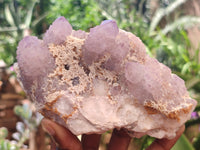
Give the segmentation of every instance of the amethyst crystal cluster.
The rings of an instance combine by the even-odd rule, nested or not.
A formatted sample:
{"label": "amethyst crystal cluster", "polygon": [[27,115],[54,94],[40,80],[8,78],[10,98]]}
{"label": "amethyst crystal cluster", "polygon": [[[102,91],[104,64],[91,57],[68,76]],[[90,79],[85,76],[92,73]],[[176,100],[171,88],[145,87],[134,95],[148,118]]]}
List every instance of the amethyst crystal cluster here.
{"label": "amethyst crystal cluster", "polygon": [[64,17],[56,19],[45,34],[43,40],[33,36],[29,36],[20,41],[17,51],[17,57],[18,63],[15,64],[15,69],[19,80],[23,86],[26,93],[35,103],[37,110],[45,116],[68,128],[74,135],[96,133],[101,133],[114,128],[124,128],[132,137],[140,137],[146,134],[158,138],[173,138],[180,126],[188,120],[197,102],[190,98],[185,86],[184,81],[170,71],[168,67],[160,63],[155,59],[150,57],[146,54],[145,47],[141,40],[131,33],[118,28],[116,22],[111,20],[103,21],[100,25],[90,29],[89,33],[80,30],[75,31]]}

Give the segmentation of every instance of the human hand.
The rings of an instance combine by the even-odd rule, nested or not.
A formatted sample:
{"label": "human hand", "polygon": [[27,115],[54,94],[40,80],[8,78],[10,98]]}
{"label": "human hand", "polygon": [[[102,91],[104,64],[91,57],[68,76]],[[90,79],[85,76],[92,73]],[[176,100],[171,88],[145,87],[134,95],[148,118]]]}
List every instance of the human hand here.
{"label": "human hand", "polygon": [[[57,144],[58,148],[57,149],[56,144],[52,143],[52,145],[51,150],[98,150],[101,135],[99,134],[82,135],[82,137],[81,141],[67,129],[56,123],[52,121],[45,118],[42,121],[42,125],[44,129],[47,133],[51,135],[51,136]],[[110,142],[108,146],[108,150],[127,150],[131,139],[131,137],[126,134],[123,130],[119,130],[114,129]],[[177,132],[177,134],[175,138],[170,140],[166,139],[157,139],[146,149],[149,150],[170,150],[177,141],[183,132],[186,126],[182,126]]]}

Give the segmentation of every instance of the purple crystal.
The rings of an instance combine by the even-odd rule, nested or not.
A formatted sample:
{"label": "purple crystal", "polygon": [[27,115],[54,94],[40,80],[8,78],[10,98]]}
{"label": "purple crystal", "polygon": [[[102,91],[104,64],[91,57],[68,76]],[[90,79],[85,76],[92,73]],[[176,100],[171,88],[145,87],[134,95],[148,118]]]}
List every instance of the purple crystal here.
{"label": "purple crystal", "polygon": [[83,46],[83,58],[84,58],[86,63],[90,64],[94,61],[95,61],[107,51],[111,50],[112,48],[115,44],[115,39],[119,31],[119,30],[115,21],[109,21],[104,23],[103,23],[100,25],[90,29],[90,33],[87,38],[86,37],[85,43]]}
{"label": "purple crystal", "polygon": [[[146,134],[158,138],[174,138],[177,130],[189,119],[197,103],[195,100],[191,99],[188,93],[183,80],[176,75],[171,73],[171,70],[166,66],[160,63],[155,59],[148,56],[145,49],[145,46],[140,39],[131,33],[117,28],[116,22],[112,20],[103,21],[100,25],[90,29],[89,33],[79,30],[78,31],[72,30],[71,26],[63,16],[54,21],[45,35],[43,40],[30,36],[25,38],[19,43],[17,51],[17,57],[18,63],[14,65],[18,78],[21,82],[27,94],[35,103],[37,110],[47,117],[66,127],[76,135],[82,134],[101,133],[114,128],[125,128],[132,137],[140,137]],[[197,114],[192,114],[193,117]]]}
{"label": "purple crystal", "polygon": [[18,63],[20,70],[22,78],[23,76],[24,83],[31,83],[26,86],[32,87],[31,86],[32,82],[42,76],[45,76],[54,69],[54,60],[49,51],[47,46],[43,43],[43,41],[38,39],[37,37],[32,36],[28,36],[21,40],[20,42],[17,49],[17,57]]}
{"label": "purple crystal", "polygon": [[43,39],[46,44],[50,43],[59,44],[63,43],[66,39],[67,36],[71,34],[72,30],[72,28],[68,21],[63,17],[60,17],[56,19],[50,27],[45,34]]}

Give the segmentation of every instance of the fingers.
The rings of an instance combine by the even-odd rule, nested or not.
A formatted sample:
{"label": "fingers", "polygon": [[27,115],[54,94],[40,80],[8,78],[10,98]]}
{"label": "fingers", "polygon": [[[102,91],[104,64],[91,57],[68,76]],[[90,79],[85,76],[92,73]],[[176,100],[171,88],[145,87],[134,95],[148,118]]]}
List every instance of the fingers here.
{"label": "fingers", "polygon": [[[101,136],[97,134],[85,135],[82,136],[82,145],[81,144],[81,143],[76,136],[72,134],[69,130],[47,119],[43,119],[42,121],[42,125],[45,131],[49,133],[57,143],[59,146],[60,150],[82,150],[83,145],[83,150],[98,150],[100,140]],[[130,142],[131,138],[124,130],[120,130],[114,129],[112,135],[110,142],[108,146],[108,150],[127,150]],[[146,149],[149,150],[170,150],[177,141],[183,132],[184,132],[185,126],[182,126],[177,132],[177,134],[175,138],[170,140],[168,139],[157,139]],[[55,147],[55,144],[54,146],[51,147]]]}
{"label": "fingers", "polygon": [[82,150],[80,140],[79,142],[78,138],[74,135],[67,129],[55,123],[54,122],[47,119],[43,119],[42,121],[42,125],[45,131],[50,134],[57,143],[58,144],[60,149],[65,150]]}
{"label": "fingers", "polygon": [[114,129],[112,135],[110,142],[108,146],[108,150],[127,150],[130,142],[131,138],[123,129],[120,130]]}
{"label": "fingers", "polygon": [[51,149],[49,150],[56,150],[56,144],[54,140],[52,139],[54,138],[49,139],[51,140],[50,147],[51,145]]}
{"label": "fingers", "polygon": [[168,139],[157,139],[146,149],[149,150],[170,150],[174,145],[177,141],[184,131],[185,130],[185,126],[182,126],[177,132],[176,136],[175,138],[170,140]]}
{"label": "fingers", "polygon": [[101,136],[100,134],[95,134],[85,135],[86,134],[82,135],[82,139],[81,139],[83,150],[98,150],[99,149],[99,145]]}

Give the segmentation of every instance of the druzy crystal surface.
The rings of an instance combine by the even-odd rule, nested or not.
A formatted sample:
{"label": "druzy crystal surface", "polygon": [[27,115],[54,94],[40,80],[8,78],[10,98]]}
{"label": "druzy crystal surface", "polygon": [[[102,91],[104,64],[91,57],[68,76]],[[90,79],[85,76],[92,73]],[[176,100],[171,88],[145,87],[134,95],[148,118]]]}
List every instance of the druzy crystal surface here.
{"label": "druzy crystal surface", "polygon": [[103,21],[100,25],[90,29],[88,33],[80,30],[75,31],[64,17],[56,19],[45,34],[43,40],[38,39],[37,37],[31,36],[26,37],[20,41],[17,51],[17,58],[18,62],[15,66],[18,78],[23,86],[26,93],[35,103],[37,110],[46,117],[51,119],[64,126],[76,135],[95,133],[101,133],[114,128],[123,128],[133,137],[140,137],[144,135],[149,135],[158,138],[173,138],[180,126],[184,124],[190,117],[190,115],[196,105],[196,101],[190,98],[183,80],[171,72],[169,68],[146,54],[145,46],[140,39],[131,33],[118,28],[116,22],[112,20]]}

